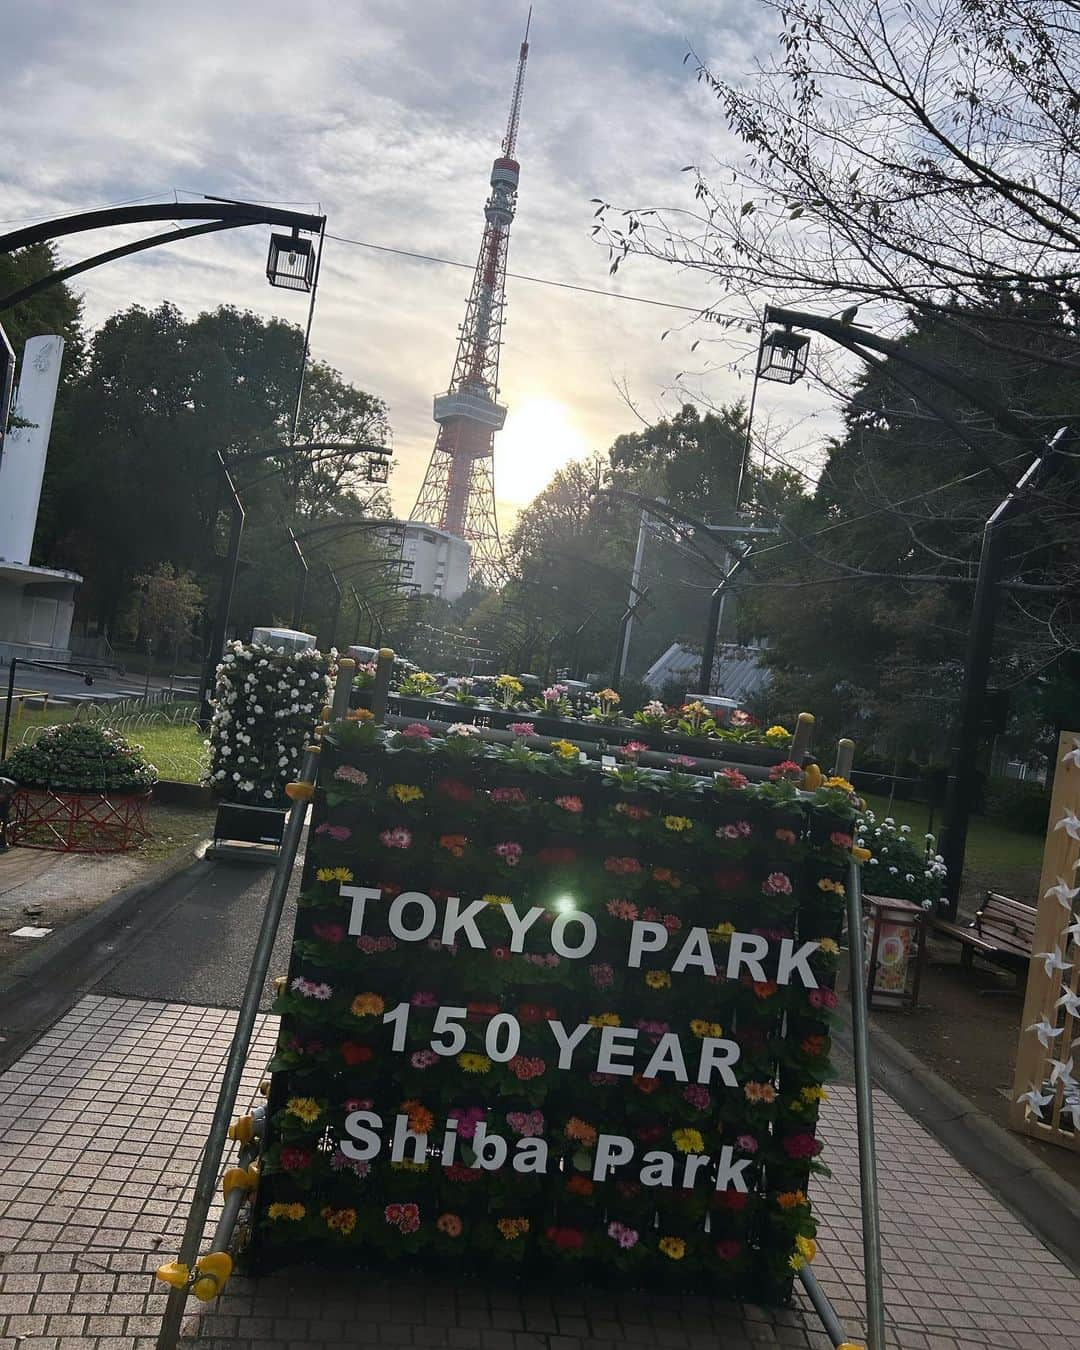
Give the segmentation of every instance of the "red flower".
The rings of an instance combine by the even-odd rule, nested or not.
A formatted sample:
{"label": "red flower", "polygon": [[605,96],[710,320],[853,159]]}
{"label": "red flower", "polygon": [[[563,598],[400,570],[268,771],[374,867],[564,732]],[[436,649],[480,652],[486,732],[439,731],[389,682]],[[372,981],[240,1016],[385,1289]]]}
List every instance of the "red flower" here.
{"label": "red flower", "polygon": [[810,1134],[805,1132],[787,1136],[782,1142],[782,1147],[791,1159],[802,1159],[816,1156],[822,1149],[822,1144]]}
{"label": "red flower", "polygon": [[569,847],[552,846],[539,850],[537,854],[537,861],[542,864],[561,865],[573,863],[577,858],[577,851]]}
{"label": "red flower", "polygon": [[725,868],[714,874],[714,884],[719,891],[726,892],[736,891],[746,884],[747,874],[745,870],[740,868]]}
{"label": "red flower", "polygon": [[481,1174],[480,1169],[468,1167],[457,1163],[448,1165],[444,1169],[444,1175],[454,1182],[470,1183],[478,1179]]}
{"label": "red flower", "polygon": [[516,1014],[520,1022],[528,1024],[536,1023],[543,1019],[544,1014],[539,1004],[532,1003],[524,1003],[518,1006]]}
{"label": "red flower", "polygon": [[486,1016],[490,1017],[496,1015],[499,1011],[499,1007],[497,1003],[491,1003],[473,1002],[467,1004],[467,1014],[471,1017],[482,1017]]}
{"label": "red flower", "polygon": [[282,1148],[280,1155],[280,1165],[284,1171],[294,1171],[299,1170],[307,1166],[311,1160],[311,1156],[308,1150],[298,1146],[287,1146]]}
{"label": "red flower", "polygon": [[368,1046],[352,1042],[344,1042],[341,1047],[342,1058],[347,1065],[356,1065],[369,1062],[374,1058],[374,1051]]}
{"label": "red flower", "polygon": [[716,1253],[719,1258],[724,1261],[728,1261],[736,1259],[739,1255],[741,1251],[741,1243],[733,1239],[729,1239],[718,1242],[715,1247]]}
{"label": "red flower", "polygon": [[436,791],[456,802],[468,802],[474,797],[474,789],[463,782],[455,779],[442,779],[436,785]]}
{"label": "red flower", "polygon": [[580,1250],[584,1243],[584,1236],[581,1231],[573,1228],[550,1226],[546,1230],[546,1238],[560,1251],[569,1251]]}
{"label": "red flower", "polygon": [[714,1192],[713,1202],[714,1206],[735,1212],[739,1212],[745,1209],[749,1202],[749,1194],[732,1189]]}
{"label": "red flower", "polygon": [[590,1178],[582,1174],[575,1174],[566,1182],[566,1189],[568,1193],[587,1197],[593,1195],[594,1185]]}
{"label": "red flower", "polygon": [[636,858],[629,856],[613,856],[605,858],[603,866],[606,870],[616,875],[628,875],[640,872],[643,866]]}

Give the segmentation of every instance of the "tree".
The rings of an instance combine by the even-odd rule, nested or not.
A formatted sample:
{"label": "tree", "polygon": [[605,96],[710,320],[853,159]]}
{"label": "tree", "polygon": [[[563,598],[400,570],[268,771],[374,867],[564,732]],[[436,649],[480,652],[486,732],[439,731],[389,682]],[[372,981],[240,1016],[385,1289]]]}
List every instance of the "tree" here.
{"label": "tree", "polygon": [[[82,330],[82,302],[65,283],[51,286],[0,315],[1,320],[19,362],[26,339],[58,333],[65,339],[65,354],[61,374],[62,383],[73,379],[81,368],[84,356],[84,338]],[[0,255],[0,296],[6,296],[55,271],[57,263],[55,247],[50,243],[43,243],[12,253]]]}
{"label": "tree", "polygon": [[153,572],[135,577],[135,606],[132,618],[137,635],[141,635],[153,657],[163,650],[171,650],[174,662],[178,659],[181,644],[192,636],[193,627],[203,607],[204,597],[202,589],[192,574],[181,570],[168,563],[162,563]]}
{"label": "tree", "polygon": [[[1075,321],[1080,309],[1080,282],[1074,262],[1080,243],[1080,162],[1077,158],[1080,13],[1072,0],[932,0],[892,7],[884,0],[761,0],[778,23],[778,54],[743,87],[696,63],[697,79],[715,95],[727,124],[748,153],[724,165],[724,186],[693,165],[694,209],[631,211],[605,228],[615,266],[636,252],[704,271],[729,294],[757,306],[763,291],[775,303],[821,298],[840,308],[869,302],[901,328],[911,312],[934,316],[999,352],[1017,342],[1041,364],[1074,371],[1080,363]],[[1008,299],[1031,306],[1021,324],[1011,319],[1008,339],[990,323],[971,327],[972,308],[1004,315]]]}
{"label": "tree", "polygon": [[[189,321],[171,304],[150,311],[134,307],[110,318],[93,336],[86,367],[65,394],[68,433],[53,438],[44,490],[46,509],[37,542],[43,558],[79,571],[87,578],[80,600],[83,610],[113,632],[134,578],[167,561],[210,580],[215,556],[222,556],[228,517],[215,458],[220,451],[230,463],[248,514],[245,553],[257,566],[242,567],[233,614],[241,629],[290,610],[294,580],[285,525],[388,513],[386,493],[363,482],[357,466],[367,460],[353,445],[384,444],[388,430],[384,403],[348,384],[332,369],[318,362],[309,369],[296,445],[289,440],[303,338],[296,326],[224,307]],[[342,559],[359,556],[351,543],[334,551]],[[323,440],[345,447],[328,451],[311,448]],[[321,569],[315,586],[326,588]],[[312,596],[325,607],[326,594]]]}

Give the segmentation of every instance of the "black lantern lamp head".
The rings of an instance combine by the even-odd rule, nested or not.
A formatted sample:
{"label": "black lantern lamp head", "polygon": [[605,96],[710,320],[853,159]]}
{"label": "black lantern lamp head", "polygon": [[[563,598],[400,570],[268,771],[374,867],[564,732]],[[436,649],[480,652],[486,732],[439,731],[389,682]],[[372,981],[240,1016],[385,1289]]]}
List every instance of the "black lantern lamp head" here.
{"label": "black lantern lamp head", "polygon": [[377,483],[384,484],[388,482],[390,465],[389,459],[375,456],[368,458],[366,469],[366,481],[370,483]]}
{"label": "black lantern lamp head", "polygon": [[792,385],[799,380],[806,371],[810,338],[806,335],[793,332],[789,327],[781,331],[773,331],[763,337],[759,354],[757,374],[763,379]]}
{"label": "black lantern lamp head", "polygon": [[311,240],[301,237],[295,230],[291,236],[278,234],[271,235],[267,267],[267,278],[272,286],[308,292],[312,289],[315,266],[315,252]]}

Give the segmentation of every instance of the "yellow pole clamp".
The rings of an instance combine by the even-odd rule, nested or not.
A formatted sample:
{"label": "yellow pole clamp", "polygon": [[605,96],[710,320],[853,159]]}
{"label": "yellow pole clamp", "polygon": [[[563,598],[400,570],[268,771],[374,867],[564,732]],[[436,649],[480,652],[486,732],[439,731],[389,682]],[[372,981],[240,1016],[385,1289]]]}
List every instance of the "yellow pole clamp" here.
{"label": "yellow pole clamp", "polygon": [[228,1138],[243,1145],[251,1144],[257,1136],[257,1123],[253,1115],[241,1116],[228,1127]]}
{"label": "yellow pole clamp", "polygon": [[213,1252],[199,1258],[196,1263],[196,1270],[190,1290],[198,1300],[205,1302],[209,1302],[218,1296],[224,1289],[232,1270],[232,1259],[226,1252]]}
{"label": "yellow pole clamp", "polygon": [[225,1196],[229,1195],[232,1190],[239,1189],[247,1191],[254,1189],[258,1180],[259,1172],[257,1163],[246,1168],[236,1167],[229,1168],[225,1171],[222,1178],[222,1189]]}
{"label": "yellow pole clamp", "polygon": [[305,781],[293,781],[285,785],[285,795],[294,802],[310,802],[314,796],[315,786],[313,782]]}
{"label": "yellow pole clamp", "polygon": [[155,1278],[176,1289],[186,1289],[190,1279],[190,1272],[187,1265],[178,1261],[172,1261],[158,1267],[155,1273]]}

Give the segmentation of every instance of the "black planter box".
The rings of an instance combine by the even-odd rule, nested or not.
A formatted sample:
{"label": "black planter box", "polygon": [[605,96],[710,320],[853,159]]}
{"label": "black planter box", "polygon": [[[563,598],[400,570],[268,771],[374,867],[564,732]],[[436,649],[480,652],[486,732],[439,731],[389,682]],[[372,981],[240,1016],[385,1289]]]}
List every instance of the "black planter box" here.
{"label": "black planter box", "polygon": [[283,808],[257,806],[237,803],[221,802],[218,806],[213,835],[215,843],[220,841],[281,846],[285,824],[286,812]]}

